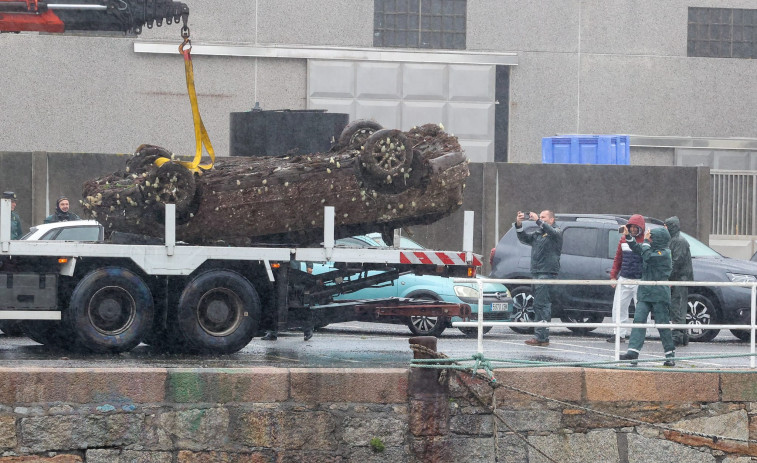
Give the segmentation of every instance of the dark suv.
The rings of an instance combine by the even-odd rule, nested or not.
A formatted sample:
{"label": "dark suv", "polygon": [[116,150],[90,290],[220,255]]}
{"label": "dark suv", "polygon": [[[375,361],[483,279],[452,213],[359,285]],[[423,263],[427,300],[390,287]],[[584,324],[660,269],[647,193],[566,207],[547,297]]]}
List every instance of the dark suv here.
{"label": "dark suv", "polygon": [[[583,214],[556,214],[556,221],[563,231],[563,246],[559,279],[582,280],[608,280],[620,236],[617,226],[626,224],[630,216]],[[693,325],[716,324],[750,324],[751,292],[749,288],[693,286],[689,288],[687,323]],[[610,285],[554,285],[551,314],[565,322],[599,322],[611,315],[614,290]],[[701,242],[682,232],[690,244],[695,281],[729,281],[750,282],[757,281],[757,263],[724,257]],[[518,242],[515,229],[511,227],[492,252],[492,267],[491,278],[514,279],[530,279],[530,247]],[[533,319],[533,301],[531,285],[508,285],[513,299],[515,320],[529,321]],[[709,341],[717,336],[719,330],[705,330],[693,328],[689,333],[692,341]],[[663,221],[646,217],[647,228],[663,227]],[[730,330],[741,340],[749,340],[749,330]],[[534,222],[526,221],[522,224],[527,233],[536,227]],[[533,329],[513,327],[515,332],[528,333]],[[572,328],[574,332],[583,333],[592,329]],[[633,313],[633,304],[629,311]]]}

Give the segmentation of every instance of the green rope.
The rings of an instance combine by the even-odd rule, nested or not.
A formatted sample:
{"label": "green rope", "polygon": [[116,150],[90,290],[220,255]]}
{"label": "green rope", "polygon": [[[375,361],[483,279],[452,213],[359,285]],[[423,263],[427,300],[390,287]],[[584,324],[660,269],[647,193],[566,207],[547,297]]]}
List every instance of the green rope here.
{"label": "green rope", "polygon": [[[755,374],[755,370],[708,369],[690,368],[685,369],[672,367],[643,367],[627,365],[629,360],[614,361],[616,360],[588,362],[551,362],[509,359],[488,359],[481,353],[476,353],[470,357],[462,358],[416,359],[411,360],[411,367],[438,369],[449,369],[465,371],[471,371],[474,375],[480,370],[484,370],[489,378],[495,382],[493,372],[494,368],[492,364],[497,363],[510,364],[497,366],[501,369],[512,369],[524,366],[537,367],[592,367],[608,369],[640,371],[657,371],[712,373],[721,373],[726,372],[740,374],[748,373]],[[757,354],[725,354],[719,355],[676,357],[676,361],[698,360],[709,359],[747,357],[757,356]],[[667,359],[636,359],[636,363],[651,363],[662,362]],[[473,366],[455,365],[457,363],[474,361]]]}

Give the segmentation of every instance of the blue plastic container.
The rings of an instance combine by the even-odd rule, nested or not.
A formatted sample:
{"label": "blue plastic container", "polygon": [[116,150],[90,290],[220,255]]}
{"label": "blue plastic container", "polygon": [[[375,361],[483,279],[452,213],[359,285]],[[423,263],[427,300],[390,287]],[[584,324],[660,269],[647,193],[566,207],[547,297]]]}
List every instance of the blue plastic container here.
{"label": "blue plastic container", "polygon": [[629,137],[625,135],[565,135],[567,136],[548,137],[542,138],[542,163],[579,164],[599,164],[630,165],[630,152]]}

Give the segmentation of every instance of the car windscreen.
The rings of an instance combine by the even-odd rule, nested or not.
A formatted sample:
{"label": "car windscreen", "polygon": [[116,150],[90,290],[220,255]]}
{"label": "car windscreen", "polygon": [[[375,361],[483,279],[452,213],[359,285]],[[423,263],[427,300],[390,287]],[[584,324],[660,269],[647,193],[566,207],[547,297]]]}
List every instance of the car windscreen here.
{"label": "car windscreen", "polygon": [[681,236],[682,236],[689,242],[690,248],[690,252],[692,257],[722,257],[722,255],[717,252],[695,238],[683,232],[680,232]]}
{"label": "car windscreen", "polygon": [[[93,226],[84,226],[80,227],[63,228],[56,234],[46,234],[41,240],[47,240],[76,241],[95,242],[100,239],[100,231],[99,227]],[[58,230],[54,230],[51,232],[55,232]]]}

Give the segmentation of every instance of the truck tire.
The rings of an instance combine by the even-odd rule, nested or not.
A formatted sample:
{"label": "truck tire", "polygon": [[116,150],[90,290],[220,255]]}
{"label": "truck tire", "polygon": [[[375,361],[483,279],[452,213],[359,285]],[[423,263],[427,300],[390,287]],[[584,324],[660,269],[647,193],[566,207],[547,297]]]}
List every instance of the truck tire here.
{"label": "truck tire", "polygon": [[78,350],[75,342],[72,342],[73,334],[68,328],[66,324],[61,321],[35,320],[24,320],[21,324],[22,331],[28,337],[34,341],[51,349],[57,349],[71,351]]}
{"label": "truck tire", "polygon": [[93,352],[116,353],[129,351],[139,344],[152,325],[154,313],[153,299],[150,290],[141,278],[129,270],[118,267],[110,267],[95,270],[86,275],[77,285],[72,294],[67,315],[64,319],[74,333],[76,339],[81,346]]}
{"label": "truck tire", "polygon": [[198,275],[187,284],[181,295],[173,323],[173,327],[193,350],[213,354],[227,354],[236,352],[244,347],[251,341],[258,329],[261,311],[261,303],[257,292],[252,284],[243,276],[235,272],[227,270],[210,270]]}

